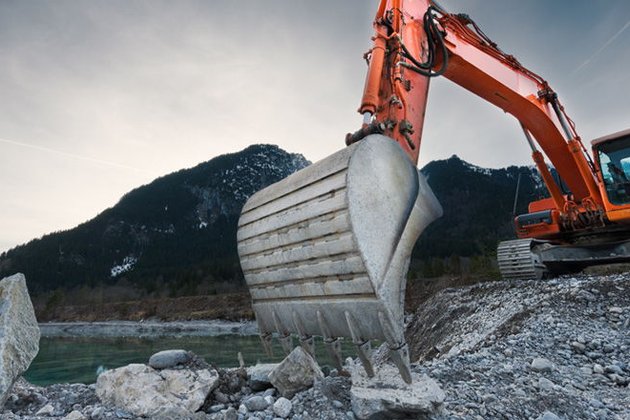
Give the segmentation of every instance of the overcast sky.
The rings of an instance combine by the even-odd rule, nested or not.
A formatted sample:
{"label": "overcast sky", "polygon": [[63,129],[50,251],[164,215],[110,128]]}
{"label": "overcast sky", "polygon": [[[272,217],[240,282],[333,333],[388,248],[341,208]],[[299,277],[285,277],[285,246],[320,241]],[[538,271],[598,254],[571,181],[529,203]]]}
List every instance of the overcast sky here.
{"label": "overcast sky", "polygon": [[[357,0],[329,1],[286,0],[130,1],[0,0],[0,252],[51,231],[71,228],[115,204],[124,193],[159,176],[256,143],[274,143],[291,152],[299,152],[314,162],[342,148],[345,132],[357,130],[361,120],[356,111],[362,90],[366,67],[361,55],[370,47],[371,23],[378,1]],[[448,10],[469,13],[501,47],[547,79],[559,94],[585,140],[630,127],[630,3],[626,0],[441,0]],[[530,163],[529,154],[517,121],[446,80],[432,80],[420,164],[455,154],[484,168]]]}

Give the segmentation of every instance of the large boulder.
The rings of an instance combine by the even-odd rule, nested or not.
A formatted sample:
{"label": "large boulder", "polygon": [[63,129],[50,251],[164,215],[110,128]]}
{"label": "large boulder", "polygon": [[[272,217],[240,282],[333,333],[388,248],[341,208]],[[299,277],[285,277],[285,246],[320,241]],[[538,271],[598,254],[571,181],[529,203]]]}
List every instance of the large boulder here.
{"label": "large boulder", "polygon": [[188,417],[201,408],[209,393],[217,387],[219,382],[219,374],[213,369],[190,370],[186,369],[177,370],[173,369],[156,370],[144,364],[130,364],[130,365],[107,371],[98,376],[96,387],[96,393],[103,403],[112,404],[137,416],[143,416],[153,418],[169,417],[178,418],[184,418]]}
{"label": "large boulder", "polygon": [[324,378],[323,373],[314,358],[299,345],[274,369],[269,374],[270,381],[283,397],[290,399],[299,391],[312,387],[316,378]]}
{"label": "large boulder", "polygon": [[0,281],[0,407],[3,406],[16,379],[27,370],[30,364],[39,351],[40,332],[28,292],[24,275],[19,273],[5,278]]}
{"label": "large boulder", "polygon": [[361,366],[350,360],[347,366],[352,378],[352,386],[350,391],[352,408],[356,417],[362,419],[426,418],[440,413],[443,407],[445,394],[436,381],[426,375],[422,375],[412,372],[412,384],[406,384],[402,379],[397,368],[389,363],[381,365],[373,378],[369,378]]}

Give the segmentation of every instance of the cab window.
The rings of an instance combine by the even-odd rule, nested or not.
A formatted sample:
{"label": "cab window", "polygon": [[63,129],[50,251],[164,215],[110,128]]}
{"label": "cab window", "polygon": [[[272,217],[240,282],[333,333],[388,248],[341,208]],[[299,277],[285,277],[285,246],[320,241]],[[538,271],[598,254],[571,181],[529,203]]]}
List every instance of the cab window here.
{"label": "cab window", "polygon": [[626,137],[609,142],[598,145],[598,157],[606,190],[609,201],[613,204],[621,205],[630,203],[630,137]]}

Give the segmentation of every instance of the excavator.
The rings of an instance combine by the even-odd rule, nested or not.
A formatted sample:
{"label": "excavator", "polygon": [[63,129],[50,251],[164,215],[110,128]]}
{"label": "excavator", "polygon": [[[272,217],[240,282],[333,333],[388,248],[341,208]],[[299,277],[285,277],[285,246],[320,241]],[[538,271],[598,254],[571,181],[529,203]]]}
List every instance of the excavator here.
{"label": "excavator", "polygon": [[[315,336],[320,336],[335,365],[342,369],[341,340],[350,337],[368,377],[375,375],[371,354],[371,340],[387,343],[390,359],[397,367],[404,382],[411,383],[409,350],[404,337],[403,309],[406,281],[412,248],[422,231],[443,212],[423,175],[417,169],[429,84],[433,77],[445,77],[517,118],[532,152],[532,157],[550,197],[529,203],[528,213],[514,218],[517,239],[498,244],[498,266],[505,279],[533,279],[598,263],[628,260],[630,245],[630,130],[593,140],[591,158],[553,88],[541,77],[521,64],[515,57],[502,51],[467,14],[452,14],[431,0],[381,0],[374,21],[373,47],[364,55],[369,65],[359,111],[363,117],[361,128],[345,137],[346,148],[254,194],[243,207],[238,226],[237,241],[241,265],[250,293],[264,348],[269,352],[275,335],[286,353],[292,351],[294,334],[303,348],[314,356]],[[548,158],[560,177],[554,177],[546,163]]]}

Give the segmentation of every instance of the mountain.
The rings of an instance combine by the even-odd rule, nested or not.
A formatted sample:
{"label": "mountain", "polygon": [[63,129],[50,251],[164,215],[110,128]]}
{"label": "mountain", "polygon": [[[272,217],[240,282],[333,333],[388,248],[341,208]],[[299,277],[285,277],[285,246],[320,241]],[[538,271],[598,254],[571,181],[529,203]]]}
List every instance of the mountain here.
{"label": "mountain", "polygon": [[124,283],[151,293],[167,287],[172,296],[185,294],[210,293],[223,283],[228,288],[241,284],[242,278],[236,253],[236,225],[240,211],[247,198],[260,189],[281,179],[310,164],[302,155],[288,153],[276,146],[268,145],[253,145],[238,153],[223,155],[189,169],[184,169],[157,179],[147,185],[135,189],[123,196],[115,206],[104,211],[93,219],[70,230],[50,234],[8,251],[0,256],[0,279],[9,273],[22,272],[26,275],[30,292],[35,295],[60,288],[69,289],[81,286],[91,287]]}
{"label": "mountain", "polygon": [[516,214],[526,213],[529,202],[545,197],[546,190],[535,168],[511,166],[503,169],[488,169],[469,164],[454,155],[449,159],[430,162],[421,170],[428,178],[428,182],[444,209],[444,216],[432,223],[425,231],[416,245],[414,254],[416,258],[485,255],[494,253],[498,241],[515,237],[512,220],[516,187],[519,186]]}
{"label": "mountain", "polygon": [[[242,288],[243,282],[236,251],[236,227],[241,208],[248,197],[258,190],[310,164],[303,156],[286,152],[273,145],[254,145],[240,152],[217,157],[200,165],[164,176],[123,196],[119,202],[93,219],[70,230],[49,234],[0,255],[0,277],[17,272],[25,273],[32,295],[41,295],[53,291],[86,288],[88,294],[97,288],[110,287],[136,291],[135,297],[158,296],[177,296],[220,293]],[[513,166],[505,169],[486,169],[474,166],[454,156],[449,159],[431,162],[422,169],[444,209],[444,216],[427,229],[416,246],[414,256],[416,260],[461,256],[492,255],[498,240],[514,237],[511,221],[515,189],[521,173],[518,205],[519,212],[524,212],[529,201],[541,197],[541,182],[533,168]],[[121,292],[111,300],[125,299]]]}

